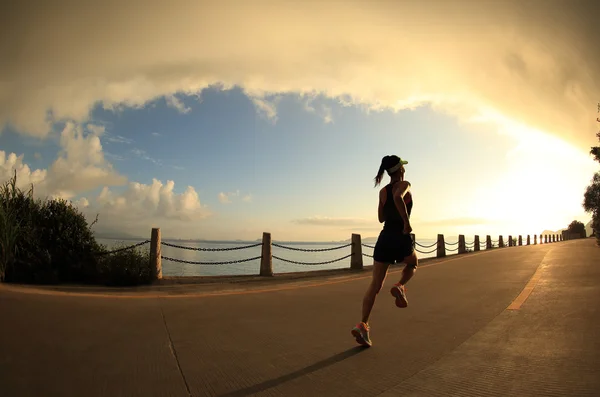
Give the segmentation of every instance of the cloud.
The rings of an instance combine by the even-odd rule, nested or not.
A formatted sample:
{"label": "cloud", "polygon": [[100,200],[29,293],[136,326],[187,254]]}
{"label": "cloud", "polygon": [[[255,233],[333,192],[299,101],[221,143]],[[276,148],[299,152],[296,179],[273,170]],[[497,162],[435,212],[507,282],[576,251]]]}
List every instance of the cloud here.
{"label": "cloud", "polygon": [[[219,200],[222,204],[228,204],[232,203],[232,198],[236,198],[240,197],[240,192],[241,191],[237,190],[234,192],[227,192],[229,193],[221,192],[217,195]],[[247,194],[242,197],[241,201],[248,203],[252,201],[253,196],[251,194]]]}
{"label": "cloud", "polygon": [[176,108],[181,104],[175,95],[195,95],[213,84],[225,89],[240,85],[267,119],[276,120],[276,104],[268,98],[285,93],[317,94],[335,98],[345,104],[359,104],[369,110],[413,108],[426,103],[469,122],[477,117],[497,124],[506,119],[560,136],[587,151],[594,142],[594,115],[600,92],[600,58],[595,37],[600,37],[597,2],[578,2],[565,9],[563,2],[472,1],[462,0],[448,3],[434,0],[426,2],[357,1],[341,6],[339,2],[252,2],[252,6],[239,3],[217,2],[105,2],[101,8],[86,2],[55,1],[35,1],[16,3],[0,28],[0,48],[3,58],[0,69],[0,125],[11,124],[20,132],[45,137],[53,121],[64,119],[88,120],[91,108],[99,103],[106,108],[138,107],[163,96]]}
{"label": "cloud", "polygon": [[157,137],[162,136],[161,134],[156,132],[152,132],[151,135]]}
{"label": "cloud", "polygon": [[221,203],[226,204],[231,203],[231,201],[228,195],[228,194],[221,192],[218,194],[218,198]]}
{"label": "cloud", "polygon": [[32,183],[35,187],[34,191],[42,196],[70,198],[78,194],[87,192],[103,185],[112,186],[124,185],[126,181],[125,177],[119,174],[105,158],[99,136],[93,132],[86,133],[82,127],[68,122],[60,134],[60,151],[57,158],[49,168],[32,170],[23,160],[24,156],[0,151],[0,181],[3,182],[12,177],[14,172],[17,171],[17,181],[20,188],[28,188]]}
{"label": "cloud", "polygon": [[149,161],[157,165],[162,165],[162,161],[158,159],[155,159],[149,156],[146,151],[143,150],[138,148],[136,148],[131,150],[131,153],[143,160]]}
{"label": "cloud", "polygon": [[173,108],[177,110],[179,113],[186,114],[190,112],[191,108],[187,107],[181,100],[174,95],[167,95],[166,100],[168,106]]}
{"label": "cloud", "polygon": [[[188,186],[182,193],[175,193],[175,182],[169,179],[165,184],[155,178],[150,185],[129,181],[126,177],[119,174],[105,158],[98,134],[99,130],[88,131],[79,125],[68,123],[61,133],[58,157],[48,169],[32,169],[24,160],[24,156],[0,151],[0,184],[5,182],[17,174],[17,187],[27,191],[33,183],[35,198],[62,198],[70,200],[92,221],[98,213],[100,222],[94,228],[98,231],[123,231],[145,235],[152,226],[165,227],[173,233],[177,233],[178,225],[190,225],[213,215],[207,206],[201,203],[198,193],[192,186]],[[93,191],[101,188],[99,194],[94,195]],[[126,187],[117,190],[121,185]]]}
{"label": "cloud", "polygon": [[310,217],[292,220],[292,223],[303,225],[326,226],[339,226],[343,227],[356,226],[371,226],[375,223],[373,220],[369,220],[360,218],[351,218],[314,216]]}
{"label": "cloud", "polygon": [[469,226],[486,225],[490,224],[491,219],[482,218],[463,217],[459,218],[444,219],[429,221],[420,221],[417,223],[421,226],[428,227],[434,226],[443,227],[451,226],[452,227]]}
{"label": "cloud", "polygon": [[130,182],[124,192],[118,194],[106,187],[90,202],[87,198],[82,199],[89,203],[85,207],[88,214],[99,212],[102,216],[120,224],[133,223],[149,225],[161,221],[183,221],[187,222],[200,220],[210,217],[211,213],[205,205],[201,204],[198,194],[192,186],[188,186],[184,192],[178,194],[174,192],[175,182],[169,179],[165,184],[154,178],[152,184],[148,185],[136,182]]}
{"label": "cloud", "polygon": [[129,144],[133,143],[133,140],[129,138],[124,137],[120,135],[118,135],[106,134],[105,139],[110,142],[112,143],[116,143]]}

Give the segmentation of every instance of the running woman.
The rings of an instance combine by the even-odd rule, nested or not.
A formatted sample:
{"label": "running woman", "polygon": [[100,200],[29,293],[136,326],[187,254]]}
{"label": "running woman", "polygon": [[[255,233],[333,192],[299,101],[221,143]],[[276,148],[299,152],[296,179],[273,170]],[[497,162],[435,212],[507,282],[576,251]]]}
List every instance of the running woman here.
{"label": "running woman", "polygon": [[398,308],[405,308],[408,304],[405,285],[415,273],[418,263],[413,240],[410,234],[412,230],[409,219],[413,205],[412,195],[410,191],[411,184],[404,180],[405,166],[408,162],[395,155],[384,156],[375,179],[375,188],[381,183],[385,170],[390,177],[390,183],[382,188],[379,194],[378,217],[380,223],[385,223],[380,233],[374,249],[373,277],[364,297],[362,309],[362,320],[350,331],[360,345],[371,346],[369,319],[377,295],[380,291],[386,278],[389,266],[394,263],[405,263],[400,281],[392,286],[391,293]]}

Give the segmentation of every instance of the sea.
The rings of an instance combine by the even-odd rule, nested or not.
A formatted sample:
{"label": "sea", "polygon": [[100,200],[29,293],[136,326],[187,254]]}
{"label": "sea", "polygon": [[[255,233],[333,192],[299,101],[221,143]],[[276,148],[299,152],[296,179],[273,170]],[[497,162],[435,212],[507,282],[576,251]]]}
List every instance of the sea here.
{"label": "sea", "polygon": [[[163,242],[190,248],[186,249],[167,246],[163,244],[161,248],[163,276],[208,276],[231,275],[258,275],[260,270],[260,258],[244,262],[227,264],[195,264],[181,263],[163,258],[165,257],[192,262],[225,262],[242,260],[261,256],[261,246],[235,250],[217,251],[202,251],[197,248],[212,249],[222,249],[249,246],[261,241],[180,241],[163,240]],[[291,249],[272,246],[272,256],[283,259],[272,258],[274,273],[284,273],[350,268],[350,258],[326,264],[310,264],[316,262],[325,262],[348,256],[351,252],[350,246],[328,251],[314,252],[298,251],[304,249],[308,250],[334,248],[349,244],[349,242],[334,242],[330,243],[316,242],[273,242]],[[436,257],[436,239],[417,239],[417,254],[420,259]],[[129,246],[145,240],[102,238],[97,238],[98,242],[107,246],[109,250],[114,249],[119,246]],[[364,266],[372,265],[373,259],[365,255],[372,255],[375,241],[364,240],[362,249]],[[458,246],[458,238],[453,239],[446,238],[447,255],[453,254]],[[480,237],[481,250],[485,250],[485,237]],[[472,249],[473,240],[466,239],[467,249]],[[140,247],[149,249],[150,242]],[[302,264],[289,263],[283,260],[304,263]]]}

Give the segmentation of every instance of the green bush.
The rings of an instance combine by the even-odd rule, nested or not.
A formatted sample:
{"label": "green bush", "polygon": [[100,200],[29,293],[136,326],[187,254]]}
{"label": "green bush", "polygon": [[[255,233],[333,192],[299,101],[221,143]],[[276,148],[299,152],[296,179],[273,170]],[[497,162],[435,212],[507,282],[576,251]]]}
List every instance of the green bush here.
{"label": "green bush", "polygon": [[152,280],[149,261],[149,255],[137,250],[129,250],[107,255],[106,247],[98,244],[91,230],[97,219],[89,226],[85,217],[75,206],[63,199],[39,200],[33,199],[33,187],[26,193],[16,187],[16,171],[14,177],[0,186],[0,281],[28,283],[84,283],[118,285],[129,285],[147,283]]}
{"label": "green bush", "polygon": [[[152,270],[150,267],[150,253],[148,248],[142,249],[138,247],[103,255],[98,258],[98,276],[102,283],[106,285],[117,286],[130,286],[142,284],[148,284],[152,282]],[[113,250],[123,249],[126,245],[120,244],[113,248]]]}

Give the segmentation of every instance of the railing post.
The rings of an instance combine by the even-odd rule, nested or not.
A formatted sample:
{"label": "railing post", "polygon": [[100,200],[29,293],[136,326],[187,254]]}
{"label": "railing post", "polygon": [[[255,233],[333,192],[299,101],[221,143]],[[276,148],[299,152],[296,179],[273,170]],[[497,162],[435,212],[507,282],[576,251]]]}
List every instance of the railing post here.
{"label": "railing post", "polygon": [[356,270],[363,270],[363,262],[362,247],[361,234],[352,234],[351,239],[352,244],[351,249],[351,269]]}
{"label": "railing post", "polygon": [[458,245],[458,254],[461,254],[466,253],[466,247],[465,240],[465,236],[461,234],[460,236],[459,234]]}
{"label": "railing post", "polygon": [[522,242],[522,235],[519,235],[518,238],[518,246],[522,246],[523,245]]}
{"label": "railing post", "polygon": [[553,235],[553,242],[556,242],[556,235]]}
{"label": "railing post", "polygon": [[548,235],[544,235],[544,244],[547,244],[548,242]]}
{"label": "railing post", "polygon": [[492,236],[488,235],[486,237],[486,249],[492,249],[492,244],[491,237]]}
{"label": "railing post", "polygon": [[480,251],[480,242],[479,235],[475,235],[474,238],[474,251]]}
{"label": "railing post", "polygon": [[526,244],[529,245],[531,244],[530,235],[527,235],[527,237]]}
{"label": "railing post", "polygon": [[537,245],[537,235],[534,235],[534,245]]}
{"label": "railing post", "polygon": [[438,234],[437,243],[437,257],[445,257],[446,255],[445,245],[444,236],[443,234]]}
{"label": "railing post", "polygon": [[152,274],[152,280],[158,280],[162,279],[162,273],[161,250],[161,237],[160,228],[152,228],[151,234],[150,251],[150,267]]}
{"label": "railing post", "polygon": [[499,248],[504,248],[503,236],[501,234],[499,237]]}
{"label": "railing post", "polygon": [[263,231],[262,244],[261,262],[260,271],[260,276],[264,276],[268,277],[273,276],[272,257],[272,241],[271,234]]}
{"label": "railing post", "polygon": [[540,241],[539,239],[540,244],[544,244],[543,239],[543,235],[541,234],[539,235]]}
{"label": "railing post", "polygon": [[510,247],[514,246],[513,245],[512,235],[509,235],[508,238],[508,246]]}

